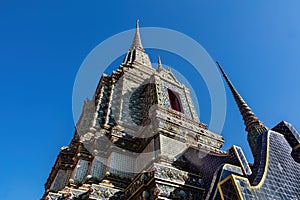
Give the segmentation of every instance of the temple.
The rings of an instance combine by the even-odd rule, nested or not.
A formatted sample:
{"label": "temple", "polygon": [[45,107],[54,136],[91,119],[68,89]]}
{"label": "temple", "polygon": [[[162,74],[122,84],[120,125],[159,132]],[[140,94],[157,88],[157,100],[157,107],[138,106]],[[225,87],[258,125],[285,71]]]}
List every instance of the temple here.
{"label": "temple", "polygon": [[143,47],[137,20],[136,31],[132,44],[119,67],[109,75],[103,74],[92,98],[84,102],[82,113],[77,123],[73,138],[68,146],[62,147],[46,182],[45,187],[45,192],[42,199],[49,200],[65,200],[69,199],[86,200],[152,200],[157,199],[210,200],[291,199],[300,199],[300,135],[292,125],[283,121],[271,129],[267,128],[255,115],[235,88],[219,63],[217,65],[230,89],[243,118],[248,136],[248,140],[254,159],[254,163],[249,164],[241,148],[233,145],[225,151],[221,150],[225,139],[220,135],[209,130],[206,124],[200,122],[191,97],[189,89],[179,82],[169,68],[165,69],[159,56],[157,69],[153,68],[148,55]]}

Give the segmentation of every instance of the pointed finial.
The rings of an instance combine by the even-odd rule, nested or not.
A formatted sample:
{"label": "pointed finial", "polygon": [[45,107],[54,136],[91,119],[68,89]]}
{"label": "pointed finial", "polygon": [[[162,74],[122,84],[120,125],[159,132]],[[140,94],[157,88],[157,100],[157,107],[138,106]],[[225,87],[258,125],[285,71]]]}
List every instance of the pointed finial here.
{"label": "pointed finial", "polygon": [[163,70],[163,67],[161,61],[160,56],[158,56],[158,69],[157,69],[159,72]]}
{"label": "pointed finial", "polygon": [[130,50],[138,49],[142,51],[144,51],[141,40],[139,29],[139,20],[136,20],[136,30],[134,38],[132,44],[130,48]]}
{"label": "pointed finial", "polygon": [[161,65],[161,59],[159,55],[158,56],[158,64]]}
{"label": "pointed finial", "polygon": [[233,85],[228,77],[222,68],[218,61],[216,62],[231,91],[236,103],[243,118],[244,123],[246,127],[246,131],[248,132],[248,141],[250,145],[253,154],[256,148],[256,142],[257,136],[267,130],[267,129],[264,125],[255,115],[252,111],[250,107],[249,107],[241,96]]}

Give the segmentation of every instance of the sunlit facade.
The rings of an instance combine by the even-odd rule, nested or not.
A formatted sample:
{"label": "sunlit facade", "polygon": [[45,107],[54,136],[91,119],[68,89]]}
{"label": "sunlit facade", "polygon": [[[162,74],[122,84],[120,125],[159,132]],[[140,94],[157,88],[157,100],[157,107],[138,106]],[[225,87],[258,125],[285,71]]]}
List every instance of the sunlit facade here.
{"label": "sunlit facade", "polygon": [[197,113],[188,88],[178,81],[170,69],[165,69],[158,57],[158,69],[153,68],[148,55],[143,48],[137,22],[137,29],[131,46],[119,67],[109,75],[103,74],[92,99],[85,102],[80,119],[77,124],[73,139],[68,146],[62,147],[45,185],[45,193],[42,199],[78,199],[141,200],[164,199],[206,200],[213,199],[300,199],[300,143],[300,137],[297,131],[287,122],[281,122],[272,129],[267,128],[255,115],[237,91],[219,64],[220,69],[226,81],[230,88],[245,123],[248,139],[254,158],[254,164],[249,164],[240,147],[234,145],[225,151],[221,150],[225,139],[220,135],[208,130],[207,125],[199,121]]}

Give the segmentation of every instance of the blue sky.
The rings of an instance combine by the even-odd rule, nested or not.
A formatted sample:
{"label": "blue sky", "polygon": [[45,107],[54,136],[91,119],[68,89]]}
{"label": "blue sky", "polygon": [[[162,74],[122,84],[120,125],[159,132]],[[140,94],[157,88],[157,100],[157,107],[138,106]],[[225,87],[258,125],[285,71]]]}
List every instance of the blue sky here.
{"label": "blue sky", "polygon": [[[2,199],[39,199],[43,193],[43,187],[61,146],[68,144],[74,132],[74,124],[72,116],[72,90],[77,71],[87,54],[102,41],[117,33],[134,28],[136,19],[140,19],[140,26],[164,27],[182,32],[196,40],[204,47],[214,60],[219,60],[236,87],[255,113],[270,129],[282,120],[290,121],[296,128],[300,128],[299,60],[300,54],[300,1],[291,1],[285,2],[276,0],[243,2],[239,1],[165,1],[67,1],[23,1],[9,0],[0,2],[0,50],[1,66],[0,70],[1,112],[0,116],[2,144],[0,195]],[[227,115],[224,129],[222,133],[225,139],[225,149],[234,144],[242,147],[248,159],[252,161],[242,120],[231,96],[227,94]],[[210,102],[209,95],[203,81],[187,74],[193,87],[200,88],[196,91],[201,111],[201,121],[209,124],[210,114]],[[167,52],[161,52],[149,49],[150,59],[155,62],[157,54],[162,55],[163,62],[179,71],[189,64],[186,61]],[[110,67],[115,69],[118,63]]]}

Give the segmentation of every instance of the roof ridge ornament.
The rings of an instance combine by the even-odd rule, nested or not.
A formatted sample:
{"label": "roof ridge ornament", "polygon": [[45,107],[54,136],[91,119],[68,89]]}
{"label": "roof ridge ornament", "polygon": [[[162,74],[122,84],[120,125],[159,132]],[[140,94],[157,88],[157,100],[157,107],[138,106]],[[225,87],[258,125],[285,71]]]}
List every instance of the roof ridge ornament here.
{"label": "roof ridge ornament", "polygon": [[140,35],[139,28],[139,20],[136,20],[136,30],[134,38],[131,46],[130,49],[131,50],[137,49],[143,51],[144,53],[144,48],[143,48]]}
{"label": "roof ridge ornament", "polygon": [[158,72],[163,71],[164,67],[163,69],[163,65],[162,65],[160,56],[158,54],[158,67],[157,71],[160,71]]}
{"label": "roof ridge ornament", "polygon": [[245,129],[248,133],[248,141],[250,145],[253,154],[256,155],[254,154],[256,147],[256,142],[257,136],[264,132],[264,131],[268,130],[264,125],[256,116],[252,111],[250,107],[247,104],[242,97],[235,88],[225,72],[224,71],[218,61],[216,61],[217,64],[230,89],[233,96],[241,114],[243,118],[244,123],[246,127]]}

